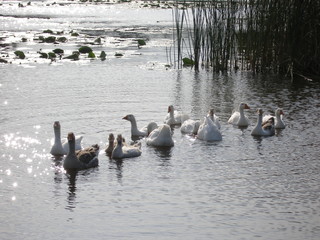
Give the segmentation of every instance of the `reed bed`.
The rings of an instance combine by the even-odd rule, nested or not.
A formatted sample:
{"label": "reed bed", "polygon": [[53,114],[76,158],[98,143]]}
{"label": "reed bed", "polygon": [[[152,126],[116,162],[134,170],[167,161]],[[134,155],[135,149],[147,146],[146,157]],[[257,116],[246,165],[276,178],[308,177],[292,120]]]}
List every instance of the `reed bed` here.
{"label": "reed bed", "polygon": [[268,71],[289,74],[292,78],[294,74],[301,75],[320,75],[320,1],[308,0],[290,0],[286,1],[268,0],[219,0],[203,1],[199,0],[187,1],[175,0],[173,11],[174,27],[175,31],[173,35],[175,40],[174,50],[174,65],[179,68],[183,66],[182,58],[188,58],[197,72],[201,67],[214,69],[216,71],[222,71],[234,69],[250,70],[256,72],[264,72]]}

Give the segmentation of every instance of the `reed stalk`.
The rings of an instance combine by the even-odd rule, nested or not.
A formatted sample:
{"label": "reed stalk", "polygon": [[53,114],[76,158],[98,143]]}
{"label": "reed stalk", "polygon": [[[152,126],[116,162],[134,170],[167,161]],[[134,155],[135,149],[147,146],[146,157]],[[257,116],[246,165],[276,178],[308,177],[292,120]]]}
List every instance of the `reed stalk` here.
{"label": "reed stalk", "polygon": [[296,75],[311,74],[320,75],[320,69],[320,1],[308,0],[290,0],[286,1],[268,0],[219,0],[203,1],[199,0],[187,1],[181,1],[175,0],[174,15],[176,36],[174,49],[177,53],[177,67],[181,67],[182,59],[186,55],[194,61],[194,67],[197,72],[201,66],[219,71],[235,69],[250,70],[256,72],[263,72],[272,71],[276,73],[286,73],[291,76]]}

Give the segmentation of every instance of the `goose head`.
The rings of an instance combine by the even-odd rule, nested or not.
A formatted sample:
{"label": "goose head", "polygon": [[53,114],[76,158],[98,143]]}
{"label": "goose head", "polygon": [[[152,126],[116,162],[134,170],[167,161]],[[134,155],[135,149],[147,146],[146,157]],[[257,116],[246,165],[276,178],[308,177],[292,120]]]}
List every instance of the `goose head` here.
{"label": "goose head", "polygon": [[117,139],[117,144],[120,146],[122,146],[123,142],[123,139],[121,134],[118,134]]}
{"label": "goose head", "polygon": [[135,120],[135,117],[131,114],[129,114],[124,117],[122,119],[132,122],[136,121]]}
{"label": "goose head", "polygon": [[280,116],[285,114],[284,113],[282,109],[281,108],[277,108],[279,109],[276,109],[275,114],[276,116]]}
{"label": "goose head", "polygon": [[240,111],[242,109],[250,109],[250,108],[247,104],[242,102],[243,103],[240,103],[239,107]]}
{"label": "goose head", "polygon": [[71,155],[75,153],[75,136],[73,132],[69,132],[67,136],[67,138],[69,146],[69,150],[68,155],[70,155],[71,153]]}
{"label": "goose head", "polygon": [[260,108],[257,109],[257,114],[260,116],[262,116],[263,112],[264,111]]}
{"label": "goose head", "polygon": [[53,125],[55,137],[55,141],[59,141],[60,143],[61,139],[61,126],[59,121],[55,121]]}
{"label": "goose head", "polygon": [[171,112],[173,113],[174,112],[174,108],[173,105],[169,105],[168,108],[168,113],[172,113]]}
{"label": "goose head", "polygon": [[210,117],[213,117],[214,115],[214,109],[210,109],[208,114],[209,114]]}
{"label": "goose head", "polygon": [[55,121],[53,126],[54,128],[54,130],[60,130],[61,129],[61,125],[60,125],[59,121]]}
{"label": "goose head", "polygon": [[109,142],[110,143],[114,143],[115,138],[114,137],[113,133],[110,133],[108,138]]}
{"label": "goose head", "polygon": [[73,132],[69,132],[67,138],[68,142],[75,142],[75,136]]}

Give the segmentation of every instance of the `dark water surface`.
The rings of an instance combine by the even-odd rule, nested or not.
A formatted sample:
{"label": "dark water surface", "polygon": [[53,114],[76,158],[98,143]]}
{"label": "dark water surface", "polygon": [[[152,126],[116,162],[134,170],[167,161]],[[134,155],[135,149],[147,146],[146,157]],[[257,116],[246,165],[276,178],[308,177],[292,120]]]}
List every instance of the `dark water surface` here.
{"label": "dark water surface", "polygon": [[[111,5],[67,5],[48,8],[43,2],[33,3],[30,7],[18,8],[15,1],[11,7],[8,2],[0,7],[1,36],[5,36],[5,41],[16,41],[17,36],[31,35],[27,42],[10,45],[0,51],[11,54],[17,49],[28,52],[28,58],[24,60],[13,59],[11,64],[0,64],[0,237],[4,239],[250,239],[319,239],[320,233],[320,150],[319,129],[320,85],[316,82],[293,82],[278,77],[254,75],[246,73],[215,74],[203,71],[196,73],[190,69],[179,70],[168,69],[164,66],[167,62],[166,48],[171,46],[171,10],[139,8],[133,4]],[[157,149],[150,147],[142,139],[142,156],[120,161],[110,160],[102,151],[99,156],[100,164],[98,168],[81,171],[75,175],[65,174],[60,161],[53,160],[49,153],[53,136],[53,121],[60,120],[63,137],[70,131],[84,135],[83,146],[99,143],[104,148],[109,133],[121,133],[130,140],[130,124],[121,118],[130,112],[136,116],[139,128],[151,121],[162,122],[171,103],[195,119],[201,119],[212,106],[220,118],[223,138],[221,142],[204,142],[180,133],[179,127],[174,129],[175,146],[170,149]],[[56,47],[49,44],[37,45],[31,38],[39,32],[48,28],[58,30],[74,30],[94,36],[105,36],[102,45],[94,46],[96,53],[104,49],[107,53],[106,61],[82,59],[78,62],[39,60],[36,53],[39,48],[52,49]],[[256,121],[256,110],[259,106],[267,113],[273,113],[278,106],[283,108],[287,127],[272,137],[255,138],[249,135]],[[246,112],[252,122],[247,129],[238,129],[226,123],[233,110],[242,100],[250,105],[251,109]],[[132,44],[132,28],[139,29],[139,37],[149,37],[147,45],[139,49]],[[58,47],[71,51],[80,46],[76,39]],[[113,56],[116,51],[122,51],[125,57],[117,58]],[[50,15],[51,19],[41,20],[38,15]],[[119,33],[131,32],[126,38]],[[16,18],[2,15],[21,16]],[[118,41],[121,36],[125,41]]]}

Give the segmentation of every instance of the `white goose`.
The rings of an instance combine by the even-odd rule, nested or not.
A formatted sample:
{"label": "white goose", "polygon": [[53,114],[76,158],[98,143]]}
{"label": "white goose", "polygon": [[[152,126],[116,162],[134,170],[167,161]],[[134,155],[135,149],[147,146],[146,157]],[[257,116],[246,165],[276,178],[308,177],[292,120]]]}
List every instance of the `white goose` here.
{"label": "white goose", "polygon": [[208,115],[206,116],[210,117],[210,118],[217,127],[219,130],[221,127],[219,120],[219,119],[214,112],[214,109],[210,109]]}
{"label": "white goose", "polygon": [[[275,129],[284,129],[286,126],[283,120],[283,117],[282,117],[284,114],[283,110],[280,108],[279,108],[275,110]],[[263,118],[263,123],[267,121],[272,117],[274,116],[271,115],[265,115]]]}
{"label": "white goose", "polygon": [[249,121],[248,117],[244,114],[244,109],[250,109],[250,107],[245,103],[240,103],[239,107],[239,111],[237,113],[237,111],[232,114],[228,121],[228,123],[241,127],[247,127],[249,125]]}
{"label": "white goose", "polygon": [[129,145],[124,145],[123,143],[123,139],[121,134],[120,133],[117,137],[117,144],[113,149],[111,157],[115,159],[129,158],[136,157],[140,156],[142,152],[141,151],[141,144]]}
{"label": "white goose", "polygon": [[67,137],[69,145],[69,149],[70,149],[65,159],[64,158],[63,167],[67,170],[80,170],[95,167],[99,165],[98,155],[99,151],[99,146],[98,144],[92,145],[92,146],[82,150],[76,151],[75,150],[75,138],[74,133],[70,132]]}
{"label": "white goose", "polygon": [[131,136],[136,137],[143,137],[148,135],[148,128],[152,129],[153,131],[152,127],[154,127],[156,123],[155,122],[151,122],[146,126],[139,130],[137,126],[137,123],[135,118],[134,115],[130,114],[127,115],[121,119],[124,119],[130,121],[131,125]]}
{"label": "white goose", "polygon": [[61,136],[61,127],[59,121],[55,121],[53,126],[54,130],[54,136],[55,136],[54,140],[54,144],[52,145],[50,153],[54,156],[62,156],[67,154],[67,151],[62,147]]}
{"label": "white goose", "polygon": [[220,141],[222,140],[222,136],[221,133],[217,127],[213,122],[210,117],[206,116],[204,119],[204,121],[200,126],[197,134],[197,138],[201,140],[208,141]]}
{"label": "white goose", "polygon": [[162,124],[164,125],[161,125],[157,128],[152,131],[149,135],[146,140],[147,145],[149,145],[157,147],[170,147],[174,146],[174,142],[172,138],[172,132],[170,126],[166,124]]}
{"label": "white goose", "polygon": [[187,134],[191,134],[196,135],[198,131],[199,127],[201,123],[201,121],[199,120],[195,120],[189,119],[185,121],[182,124],[180,129],[181,133]]}
{"label": "white goose", "polygon": [[[69,151],[69,147],[68,140],[66,139],[62,139],[61,141],[61,126],[59,122],[60,121],[55,121],[53,126],[54,130],[54,135],[55,135],[54,139],[54,143],[51,149],[50,153],[54,156],[61,156],[66,155]],[[77,136],[75,140],[75,150],[81,150],[82,148],[81,143],[83,136]]]}
{"label": "white goose", "polygon": [[258,115],[258,119],[257,123],[251,133],[252,136],[271,136],[275,134],[274,123],[274,118],[272,117],[268,119],[268,121],[263,124],[262,123],[262,116],[263,112],[261,108],[260,107],[257,111]]}
{"label": "white goose", "polygon": [[173,105],[170,105],[168,108],[168,113],[166,117],[165,118],[164,123],[170,125],[177,125],[181,124],[188,119],[189,119],[189,116],[186,114],[175,111]]}

